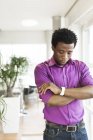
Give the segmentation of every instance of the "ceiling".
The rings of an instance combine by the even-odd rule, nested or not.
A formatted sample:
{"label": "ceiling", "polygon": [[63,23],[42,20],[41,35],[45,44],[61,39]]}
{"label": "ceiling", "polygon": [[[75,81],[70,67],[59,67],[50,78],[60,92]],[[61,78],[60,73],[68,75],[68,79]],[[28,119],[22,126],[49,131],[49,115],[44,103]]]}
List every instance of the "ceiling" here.
{"label": "ceiling", "polygon": [[[16,31],[33,30],[51,30],[52,28],[52,17],[54,16],[58,16],[65,17],[65,16],[72,6],[76,0],[0,0],[0,30],[5,31],[12,31],[18,30]],[[25,19],[36,20],[38,24],[34,26],[30,27],[26,27],[22,26],[22,21]]]}
{"label": "ceiling", "polygon": [[[53,28],[53,17],[55,17],[60,16],[66,18],[64,19],[69,18],[70,23],[74,23],[76,20],[78,24],[82,25],[87,22],[90,21],[91,17],[93,18],[93,0],[88,0],[88,2],[84,0],[0,0],[0,30],[3,31],[34,31],[38,30],[39,31],[52,30]],[[37,25],[31,26],[23,26],[22,23],[23,20],[33,20],[37,21]],[[90,12],[88,12],[88,8],[89,9],[91,8]],[[84,16],[84,15],[87,11],[88,14]],[[92,24],[93,22],[93,20],[91,20]],[[78,19],[79,19],[78,22],[77,19]]]}

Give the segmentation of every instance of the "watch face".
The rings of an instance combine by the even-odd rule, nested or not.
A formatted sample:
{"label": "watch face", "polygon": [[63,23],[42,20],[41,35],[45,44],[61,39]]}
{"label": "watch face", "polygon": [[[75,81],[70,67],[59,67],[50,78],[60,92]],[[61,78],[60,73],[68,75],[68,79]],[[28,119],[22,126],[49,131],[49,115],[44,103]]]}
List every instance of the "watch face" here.
{"label": "watch face", "polygon": [[63,96],[65,92],[65,87],[61,87],[62,91],[61,91],[60,95]]}

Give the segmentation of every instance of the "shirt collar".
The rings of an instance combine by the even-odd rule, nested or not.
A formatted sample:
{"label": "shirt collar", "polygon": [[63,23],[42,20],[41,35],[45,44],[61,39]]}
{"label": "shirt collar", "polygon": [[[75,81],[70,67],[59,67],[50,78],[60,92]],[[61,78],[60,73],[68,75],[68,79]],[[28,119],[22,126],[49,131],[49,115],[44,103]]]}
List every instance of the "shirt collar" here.
{"label": "shirt collar", "polygon": [[48,61],[49,66],[57,65],[56,64],[56,63],[53,57]]}
{"label": "shirt collar", "polygon": [[[57,64],[54,59],[53,56],[52,58],[48,60],[49,67],[50,66],[57,65]],[[67,62],[69,64],[73,64],[75,62],[71,59]]]}

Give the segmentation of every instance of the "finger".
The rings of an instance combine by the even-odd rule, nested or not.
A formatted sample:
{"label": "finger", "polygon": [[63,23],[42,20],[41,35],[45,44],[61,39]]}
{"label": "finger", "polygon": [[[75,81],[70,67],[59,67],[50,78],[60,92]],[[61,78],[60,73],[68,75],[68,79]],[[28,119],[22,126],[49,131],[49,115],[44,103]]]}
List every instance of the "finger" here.
{"label": "finger", "polygon": [[49,84],[47,83],[42,84],[38,89],[38,92],[41,94],[45,94],[47,92],[45,91],[49,89]]}
{"label": "finger", "polygon": [[47,88],[43,88],[39,90],[40,92],[40,94],[45,94],[47,90]]}
{"label": "finger", "polygon": [[43,89],[41,94],[45,94],[47,90],[48,89]]}
{"label": "finger", "polygon": [[42,85],[38,88],[39,92],[42,92],[47,86],[48,85],[44,84]]}

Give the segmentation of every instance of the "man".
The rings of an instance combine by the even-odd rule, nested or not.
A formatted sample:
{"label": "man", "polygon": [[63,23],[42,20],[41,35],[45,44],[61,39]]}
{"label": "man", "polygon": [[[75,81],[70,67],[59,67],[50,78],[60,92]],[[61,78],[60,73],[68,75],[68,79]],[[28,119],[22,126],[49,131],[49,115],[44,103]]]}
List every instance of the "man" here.
{"label": "man", "polygon": [[54,32],[52,36],[52,42],[51,40],[52,45],[53,55],[51,59],[44,62],[36,66],[35,71],[35,81],[38,88],[38,90],[40,97],[44,103],[44,108],[43,113],[44,111],[44,117],[46,121],[46,126],[43,137],[44,140],[88,140],[87,134],[84,123],[83,118],[84,114],[84,110],[82,102],[83,99],[86,99],[93,98],[93,79],[90,74],[88,68],[85,63],[82,62],[77,60],[72,60],[71,57],[77,42],[77,37],[74,32],[68,29],[64,28],[63,29],[59,29]]}

